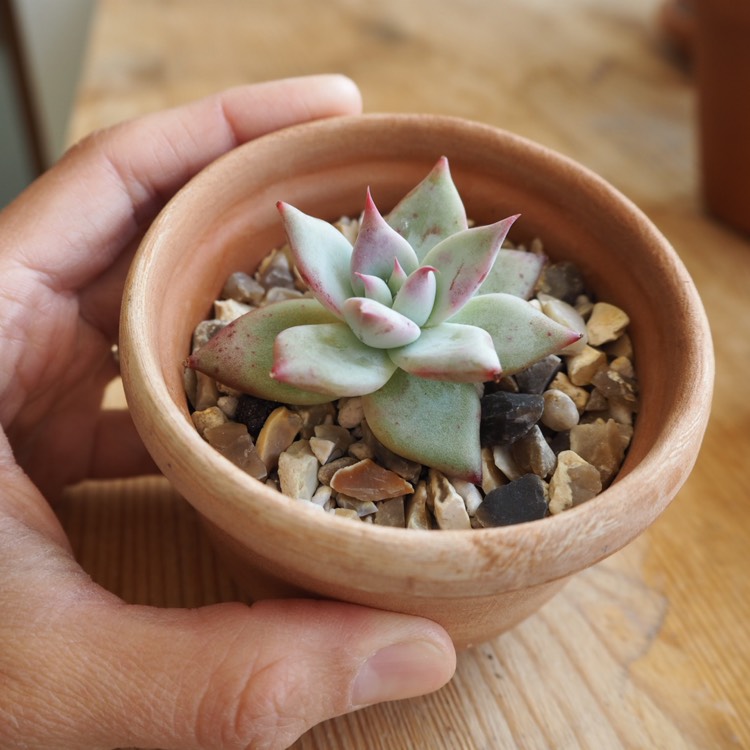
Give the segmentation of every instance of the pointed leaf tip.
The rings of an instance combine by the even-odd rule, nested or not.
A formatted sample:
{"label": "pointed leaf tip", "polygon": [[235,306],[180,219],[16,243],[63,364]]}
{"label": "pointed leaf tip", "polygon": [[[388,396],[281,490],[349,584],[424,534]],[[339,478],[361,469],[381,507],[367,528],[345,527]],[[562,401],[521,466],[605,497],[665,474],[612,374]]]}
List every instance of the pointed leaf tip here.
{"label": "pointed leaf tip", "polygon": [[408,317],[419,326],[423,326],[431,314],[435,301],[437,285],[435,275],[438,270],[431,266],[421,266],[406,278],[398,292],[394,297],[392,306],[394,310]]}
{"label": "pointed leaf tip", "polygon": [[392,306],[393,300],[393,296],[386,282],[379,277],[361,273],[356,271],[355,276],[361,281],[364,288],[364,293],[366,298],[375,300],[388,307]]}
{"label": "pointed leaf tip", "polygon": [[341,318],[341,307],[344,301],[352,295],[352,288],[349,276],[349,270],[352,253],[352,247],[348,240],[329,222],[310,216],[287,203],[279,202],[278,206],[297,269],[315,297],[321,304],[337,316]]}
{"label": "pointed leaf tip", "polygon": [[351,284],[357,294],[363,293],[363,286],[358,274],[373,275],[385,280],[389,280],[396,260],[408,273],[418,267],[418,259],[413,249],[405,239],[389,226],[378,210],[368,188],[365,209],[357,238],[355,242],[351,258]]}
{"label": "pointed leaf tip", "polygon": [[489,274],[510,228],[518,215],[508,217],[493,224],[471,228],[455,234],[438,243],[427,255],[423,262],[437,267],[440,271],[437,281],[437,289],[434,307],[426,325],[431,326],[437,325],[453,316],[473,297]]}
{"label": "pointed leaf tip", "polygon": [[466,229],[468,225],[464,206],[452,179],[447,158],[443,156],[437,162],[426,177],[399,202],[388,215],[387,221],[396,231],[407,239],[421,261],[434,245],[451,235]]}

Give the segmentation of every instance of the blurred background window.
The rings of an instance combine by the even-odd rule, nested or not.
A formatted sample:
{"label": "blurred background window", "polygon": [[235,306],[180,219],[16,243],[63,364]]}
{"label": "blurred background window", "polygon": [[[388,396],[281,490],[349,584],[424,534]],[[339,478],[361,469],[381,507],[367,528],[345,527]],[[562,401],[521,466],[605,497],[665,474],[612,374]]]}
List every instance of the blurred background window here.
{"label": "blurred background window", "polygon": [[4,206],[40,173],[60,156],[66,143],[66,129],[75,93],[94,0],[0,0],[0,207]]}

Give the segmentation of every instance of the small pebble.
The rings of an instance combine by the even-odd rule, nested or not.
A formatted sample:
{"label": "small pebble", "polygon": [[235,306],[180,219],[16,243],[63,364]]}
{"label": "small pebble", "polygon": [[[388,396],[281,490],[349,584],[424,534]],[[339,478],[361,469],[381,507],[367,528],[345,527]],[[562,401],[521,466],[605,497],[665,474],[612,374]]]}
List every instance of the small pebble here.
{"label": "small pebble", "polygon": [[618,355],[610,364],[610,368],[628,381],[634,382],[636,377],[634,368],[632,362],[632,358],[624,355]]}
{"label": "small pebble", "polygon": [[544,405],[542,396],[538,394],[515,394],[498,391],[484,396],[481,401],[480,441],[482,445],[510,444],[529,432],[533,425],[537,423],[542,414]]}
{"label": "small pebble", "polygon": [[519,468],[515,461],[512,454],[511,447],[507,445],[497,445],[492,448],[493,454],[493,459],[496,466],[507,479],[512,481],[521,477],[523,473]]}
{"label": "small pebble", "polygon": [[606,410],[608,407],[607,399],[601,391],[595,388],[591,391],[590,396],[585,408],[585,412],[600,412]]}
{"label": "small pebble", "polygon": [[616,398],[628,401],[635,402],[636,398],[634,384],[624,377],[610,366],[608,369],[597,372],[592,379],[592,383],[607,399]]}
{"label": "small pebble", "polygon": [[340,469],[356,464],[358,460],[350,456],[345,456],[329,462],[321,467],[318,472],[318,479],[321,484],[329,485],[334,474]]}
{"label": "small pebble", "polygon": [[567,364],[568,376],[571,382],[577,386],[582,386],[590,384],[595,374],[600,370],[606,368],[607,364],[606,353],[587,345],[581,351],[574,355],[567,358]]}
{"label": "small pebble", "polygon": [[194,330],[192,340],[192,351],[193,353],[202,346],[217,333],[226,326],[226,322],[214,319],[201,321]]}
{"label": "small pebble", "polygon": [[205,437],[205,430],[227,423],[227,417],[221,409],[217,406],[212,406],[202,410],[196,410],[191,415],[192,421],[196,429],[202,437]]}
{"label": "small pebble", "polygon": [[568,450],[559,453],[557,467],[550,481],[549,488],[549,510],[551,514],[556,514],[582,503],[594,497],[601,492],[602,486],[599,471],[573,451]]}
{"label": "small pebble", "polygon": [[584,388],[573,384],[565,373],[559,372],[555,377],[551,383],[549,388],[561,391],[567,395],[574,403],[579,413],[583,412],[591,393]]}
{"label": "small pebble", "polygon": [[583,293],[584,289],[583,277],[575,264],[569,261],[564,261],[548,264],[543,270],[537,285],[538,290],[553,297],[572,303]]}
{"label": "small pebble", "polygon": [[377,501],[412,493],[414,487],[397,474],[380,466],[369,459],[365,459],[352,465],[341,468],[331,477],[330,485],[335,491],[362,500]]}
{"label": "small pebble", "polygon": [[606,302],[598,302],[594,305],[587,323],[587,328],[589,343],[593,346],[598,346],[616,340],[622,334],[629,323],[629,317],[623,310],[616,306]]}
{"label": "small pebble", "polygon": [[375,457],[374,451],[363,441],[357,441],[350,444],[348,450],[349,454],[358,460],[362,460],[367,458],[374,459]]}
{"label": "small pebble", "polygon": [[335,406],[331,402],[322,404],[309,406],[299,406],[294,409],[302,419],[301,435],[305,438],[309,438],[315,435],[315,428],[320,425],[327,424],[331,424],[335,421],[336,411]]}
{"label": "small pebble", "polygon": [[225,396],[218,397],[217,401],[217,405],[228,419],[234,420],[236,413],[238,402],[238,398],[234,396]]}
{"label": "small pebble", "polygon": [[196,395],[197,387],[197,371],[187,367],[183,368],[183,386],[190,405],[194,408],[197,399]]}
{"label": "small pebble", "polygon": [[333,492],[329,485],[320,485],[319,484],[310,501],[323,507],[327,506],[331,501]]}
{"label": "small pebble", "polygon": [[553,378],[560,370],[562,366],[562,360],[557,355],[550,355],[531,365],[523,371],[516,373],[515,378],[521,392],[527,394],[542,394],[547,388],[550,382]]}
{"label": "small pebble", "polygon": [[239,302],[233,299],[227,299],[223,300],[216,300],[214,303],[214,314],[215,318],[224,322],[229,323],[240,317],[253,309],[252,306]]}
{"label": "small pebble", "polygon": [[482,491],[486,494],[497,487],[507,483],[507,481],[496,465],[492,448],[486,446],[481,448],[482,468],[482,478],[481,485]]}
{"label": "small pebble", "polygon": [[295,280],[290,268],[289,262],[286,255],[282,250],[275,251],[265,258],[257,272],[258,279],[265,289],[269,290],[275,287],[285,287],[291,289],[295,289]]}
{"label": "small pebble", "polygon": [[359,230],[359,220],[348,217],[342,217],[333,224],[353,245],[356,240]]}
{"label": "small pebble", "polygon": [[544,402],[544,408],[540,422],[547,427],[557,432],[570,430],[579,420],[579,414],[578,409],[572,398],[562,391],[555,389],[551,389],[544,392],[543,396]]}
{"label": "small pebble", "polygon": [[449,481],[456,491],[462,498],[468,514],[472,517],[483,500],[483,497],[477,486],[470,482],[463,479],[450,477]]}
{"label": "small pebble", "polygon": [[218,392],[223,396],[230,396],[239,399],[243,394],[242,392],[227,385],[218,381],[217,380],[216,384]]}
{"label": "small pebble", "polygon": [[406,528],[428,530],[433,529],[432,518],[427,507],[427,503],[428,495],[426,482],[420,481],[417,486],[414,493],[406,500]]}
{"label": "small pebble", "polygon": [[295,499],[311,500],[318,487],[318,474],[319,463],[312,451],[309,442],[305,440],[300,440],[295,442],[285,451],[281,453],[278,459],[278,477],[282,493]]}
{"label": "small pebble", "polygon": [[580,294],[575,300],[574,307],[584,319],[588,319],[590,317],[593,307],[593,303],[587,294]]}
{"label": "small pebble", "polygon": [[434,469],[429,469],[428,505],[431,505],[439,529],[471,529],[471,522],[462,497],[458,493],[442,473]]}
{"label": "small pebble", "polygon": [[476,512],[475,517],[480,524],[485,527],[495,527],[527,522],[543,518],[547,515],[548,509],[546,487],[542,479],[534,474],[528,474],[522,477],[494,490],[488,494]]}
{"label": "small pebble", "polygon": [[632,425],[634,420],[634,414],[637,409],[637,404],[633,401],[616,397],[608,398],[609,412],[610,416],[619,424],[624,425]]}
{"label": "small pebble", "polygon": [[200,372],[196,372],[195,400],[193,403],[194,408],[199,411],[217,405],[219,394],[215,380],[204,373]]}
{"label": "small pebble", "polygon": [[626,446],[621,432],[613,418],[606,421],[598,420],[592,423],[576,425],[570,432],[570,448],[583,459],[597,468],[601,478],[602,486],[606,487],[622,463]]}
{"label": "small pebble", "polygon": [[377,503],[377,510],[374,516],[374,523],[377,525],[404,528],[406,525],[405,506],[404,497],[398,497]]}
{"label": "small pebble", "polygon": [[311,436],[309,440],[310,447],[313,453],[321,465],[325,464],[332,458],[339,458],[342,454],[333,441]]}
{"label": "small pebble", "polygon": [[222,290],[221,296],[226,298],[253,305],[259,305],[263,299],[265,294],[265,290],[263,286],[251,276],[243,272],[235,272],[229,276]]}
{"label": "small pebble", "polygon": [[344,398],[339,400],[338,415],[337,414],[338,423],[344,428],[351,429],[359,425],[364,418],[362,399],[359,397],[354,397],[350,398]]}
{"label": "small pebble", "polygon": [[542,478],[548,477],[555,469],[557,458],[554,452],[548,444],[539,427],[535,425],[530,432],[511,446],[511,454],[522,473],[533,473]]}
{"label": "small pebble", "polygon": [[299,415],[283,406],[272,411],[259,433],[256,442],[258,453],[269,471],[273,471],[277,467],[280,454],[287,449],[294,441],[300,429],[302,421]]}
{"label": "small pebble", "polygon": [[349,430],[339,425],[329,424],[319,424],[314,427],[314,434],[316,438],[327,440],[333,442],[337,450],[342,455],[346,452],[353,441]]}
{"label": "small pebble", "polygon": [[360,518],[377,512],[378,507],[372,500],[364,500],[348,496],[339,492],[336,499],[337,506],[341,508],[347,508],[355,511]]}
{"label": "small pebble", "polygon": [[612,342],[608,343],[603,346],[604,351],[610,356],[615,358],[624,357],[632,361],[634,357],[634,352],[632,342],[629,335],[627,333],[623,333],[619,338]]}
{"label": "small pebble", "polygon": [[234,422],[226,422],[220,425],[206,429],[204,436],[208,443],[234,464],[247,473],[260,481],[264,481],[267,476],[267,469],[260,457],[245,426]]}

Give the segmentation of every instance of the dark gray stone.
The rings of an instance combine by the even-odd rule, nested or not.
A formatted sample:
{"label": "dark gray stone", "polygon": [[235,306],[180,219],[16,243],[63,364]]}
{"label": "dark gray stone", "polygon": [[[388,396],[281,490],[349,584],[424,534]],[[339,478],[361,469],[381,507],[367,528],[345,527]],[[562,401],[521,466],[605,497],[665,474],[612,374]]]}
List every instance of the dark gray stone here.
{"label": "dark gray stone", "polygon": [[547,388],[549,384],[562,367],[562,362],[561,358],[554,354],[546,357],[531,365],[521,372],[516,373],[515,378],[520,392],[534,394],[542,394]]}
{"label": "dark gray stone", "polygon": [[476,512],[475,518],[483,527],[493,527],[509,525],[537,520],[545,517],[548,513],[548,503],[546,495],[544,482],[537,476],[533,474],[527,474],[518,479],[497,488],[488,493]]}
{"label": "dark gray stone", "polygon": [[482,445],[489,446],[512,443],[525,436],[539,420],[543,412],[544,404],[543,396],[536,394],[518,394],[499,391],[485,395],[482,399],[481,408],[480,438]]}
{"label": "dark gray stone", "polygon": [[536,289],[541,292],[573,304],[579,295],[585,293],[585,284],[582,276],[575,264],[569,261],[564,261],[556,263],[549,264],[544,268]]}

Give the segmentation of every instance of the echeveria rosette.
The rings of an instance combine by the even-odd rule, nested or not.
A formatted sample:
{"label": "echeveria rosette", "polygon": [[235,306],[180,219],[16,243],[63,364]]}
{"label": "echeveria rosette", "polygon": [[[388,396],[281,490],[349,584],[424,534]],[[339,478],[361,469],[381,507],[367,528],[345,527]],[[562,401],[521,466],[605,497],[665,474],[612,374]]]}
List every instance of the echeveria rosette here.
{"label": "echeveria rosette", "polygon": [[395,453],[449,474],[479,482],[481,475],[479,435],[480,401],[478,384],[511,374],[579,339],[581,335],[557,324],[527,302],[544,260],[533,254],[500,248],[517,215],[487,226],[468,228],[465,210],[449,172],[447,159],[441,158],[430,174],[384,218],[368,193],[359,233],[353,246],[334,226],[284,203],[278,204],[297,269],[315,299],[290,300],[253,310],[230,324],[188,359],[188,365],[228,385],[261,398],[299,405],[325,402],[348,396],[362,396],[366,420],[376,437]]}

